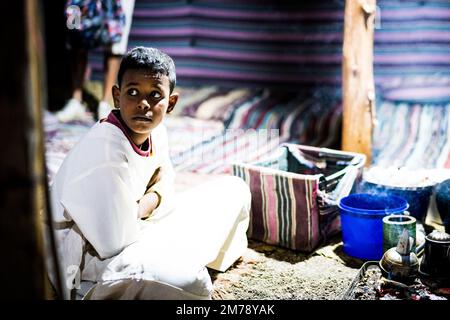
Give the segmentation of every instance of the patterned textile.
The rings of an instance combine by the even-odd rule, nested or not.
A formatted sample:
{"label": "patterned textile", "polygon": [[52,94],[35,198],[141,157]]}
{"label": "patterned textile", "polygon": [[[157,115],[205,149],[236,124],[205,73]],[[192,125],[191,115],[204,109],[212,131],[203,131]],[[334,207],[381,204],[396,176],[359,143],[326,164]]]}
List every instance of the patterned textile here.
{"label": "patterned textile", "polygon": [[121,40],[123,28],[125,23],[125,16],[122,9],[121,0],[68,0],[66,6],[66,12],[67,24],[73,45],[81,44],[84,48],[94,48],[101,47],[115,43]]}
{"label": "patterned textile", "polygon": [[[135,7],[129,42],[129,48],[139,45],[158,47],[170,54],[175,60],[179,82],[185,85],[195,83],[200,84],[228,85],[234,87],[279,87],[303,91],[311,87],[331,86],[340,91],[345,0],[317,1],[285,1],[263,0],[259,1],[215,0],[169,1],[137,0]],[[427,88],[435,92],[429,98],[449,101],[450,75],[450,2],[446,0],[423,1],[419,0],[378,0],[374,49],[374,69],[376,85],[381,89],[404,88]],[[90,56],[95,79],[102,79],[103,53],[97,52]],[[401,97],[407,100],[423,98],[423,94],[416,89]]]}
{"label": "patterned textile", "polygon": [[374,164],[381,167],[407,167],[411,169],[419,169],[450,168],[450,104],[433,105],[431,104],[413,104],[384,102],[377,109],[377,116],[378,124],[375,128],[374,134],[373,157]]}
{"label": "patterned textile", "polygon": [[211,136],[181,153],[174,155],[173,160],[176,167],[181,170],[202,173],[230,173],[230,164],[234,161],[253,162],[263,158],[282,142],[293,142],[323,147],[338,148],[340,144],[341,121],[342,107],[338,98],[317,90],[314,95],[296,94],[266,89],[232,89],[218,88],[210,91],[203,101],[197,101],[181,110],[181,114],[197,115],[202,114],[204,120],[213,120],[225,109],[229,110],[227,114],[221,114],[224,120],[225,130],[220,134]]}
{"label": "patterned textile", "polygon": [[237,163],[233,165],[233,174],[240,177],[246,181],[250,187],[252,195],[252,201],[250,227],[247,234],[251,238],[293,249],[309,252],[313,250],[323,241],[340,230],[339,210],[337,206],[337,200],[349,193],[355,180],[360,178],[365,161],[365,156],[328,149],[309,147],[292,144],[284,144],[278,149],[273,149],[271,158],[255,163]]}
{"label": "patterned textile", "polygon": [[[254,128],[264,123],[270,127],[278,123],[282,142],[285,133],[294,143],[340,148],[341,104],[325,101],[323,96],[313,96],[310,101],[302,92],[317,93],[317,88],[331,96],[340,96],[343,30],[345,1],[280,1],[194,0],[189,2],[140,0],[136,2],[129,44],[130,48],[137,45],[156,46],[169,53],[176,62],[179,82],[206,85],[227,85],[233,88],[243,88],[251,93],[240,101],[234,101],[215,109],[204,101],[225,101],[231,92],[214,87],[202,91],[203,97],[183,111],[187,116],[224,121],[226,128]],[[432,113],[430,105],[447,105],[450,101],[450,2],[446,0],[427,1],[415,0],[378,0],[374,43],[374,71],[377,90],[377,116],[383,130],[375,129],[374,144],[374,159],[386,165],[412,163],[416,166],[448,166],[445,151],[422,152],[426,141],[431,142],[430,132],[424,129]],[[298,103],[292,103],[276,112],[274,96],[263,98],[259,87],[282,87],[289,90],[295,89],[299,97]],[[388,107],[384,101],[391,101],[393,115],[403,113],[403,123],[415,125],[419,112],[422,125],[397,135],[387,134],[386,127],[393,133],[393,126],[384,110]],[[432,135],[439,145],[447,146],[448,125],[440,123]],[[93,53],[90,59],[95,77],[101,78],[103,54]],[[398,145],[399,140],[408,141],[408,148]],[[394,124],[406,130],[409,125],[400,124],[399,119]],[[393,104],[401,106],[399,110],[394,110]],[[404,110],[404,103],[412,110]],[[438,112],[444,107],[438,107],[434,112]]]}
{"label": "patterned textile", "polygon": [[224,173],[230,173],[230,165],[235,161],[256,161],[268,155],[272,150],[278,146],[281,141],[277,129],[271,130],[263,129],[259,130],[251,129],[247,130],[239,129],[228,129],[219,134],[211,137],[207,137],[201,142],[182,152],[172,156],[172,159],[175,169],[179,171],[186,171],[200,173],[213,173],[217,174]]}
{"label": "patterned textile", "polygon": [[[222,85],[266,86],[283,87],[287,84],[339,84],[341,76],[340,72],[342,37],[343,4],[332,1],[311,2],[307,1],[252,1],[224,0],[167,1],[142,0],[136,1],[129,41],[129,47],[140,45],[158,47],[173,57],[177,67],[177,73],[180,83],[191,84],[196,82],[200,84],[208,83]],[[91,57],[96,76],[100,77],[101,63],[101,56],[98,52]]]}
{"label": "patterned textile", "polygon": [[450,24],[450,2],[446,0],[426,1],[381,0],[376,2],[379,8],[379,21],[375,31],[374,56],[374,64],[375,80],[385,98],[399,100],[410,103],[415,102],[429,103],[450,102],[450,38],[449,34]]}
{"label": "patterned textile", "polygon": [[235,109],[241,105],[251,97],[257,94],[258,90],[253,90],[242,88],[232,89],[216,88],[210,92],[212,93],[196,103],[192,103],[189,107],[183,110],[182,115],[184,115],[196,118],[208,120],[216,120],[224,122],[231,116]]}
{"label": "patterned textile", "polygon": [[177,155],[210,138],[221,134],[224,130],[224,126],[222,122],[209,120],[208,121],[182,116],[177,117],[175,116],[167,116],[165,119],[165,124],[167,128],[169,141],[170,152],[173,158]]}
{"label": "patterned textile", "polygon": [[[342,108],[340,104],[342,49],[345,1],[280,1],[194,0],[189,2],[140,0],[136,3],[128,47],[139,45],[158,47],[170,54],[176,62],[179,83],[183,85],[200,85],[199,94],[193,93],[198,99],[189,101],[188,108],[178,111],[186,116],[223,121],[227,129],[244,128],[276,128],[280,130],[280,142],[289,141],[307,145],[339,148]],[[377,119],[383,129],[376,129],[374,140],[374,160],[384,165],[433,166],[448,166],[448,125],[441,122],[435,130],[425,131],[432,116],[450,102],[450,2],[446,0],[427,1],[417,0],[378,0],[374,41],[374,72],[377,91]],[[100,78],[104,55],[95,52],[90,56],[95,78]],[[281,95],[268,94],[259,88],[295,90],[294,96],[285,98]],[[390,111],[398,116],[402,112],[404,125],[397,120],[394,125],[408,131],[396,132],[388,116]],[[225,138],[218,137],[209,141],[198,144],[197,148],[221,146]],[[203,170],[200,165],[184,163],[187,170]],[[409,143],[404,147],[399,144],[400,139]],[[424,146],[429,142],[438,142],[435,146]],[[437,110],[431,111],[431,105],[437,105]],[[385,113],[388,103],[392,110]],[[437,146],[443,146],[442,152],[437,151]],[[395,111],[394,105],[401,106]],[[443,119],[447,118],[446,110]]]}

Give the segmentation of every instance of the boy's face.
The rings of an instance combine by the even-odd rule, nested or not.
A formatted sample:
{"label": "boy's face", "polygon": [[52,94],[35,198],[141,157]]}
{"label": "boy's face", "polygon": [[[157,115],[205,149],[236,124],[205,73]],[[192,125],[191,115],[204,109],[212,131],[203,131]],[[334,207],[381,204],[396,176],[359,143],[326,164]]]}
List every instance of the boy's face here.
{"label": "boy's face", "polygon": [[141,69],[129,69],[123,74],[121,87],[114,86],[112,90],[115,106],[120,108],[120,112],[122,119],[128,127],[132,139],[138,145],[142,144],[148,137],[151,131],[161,123],[166,113],[170,113],[173,109],[178,99],[178,94],[174,93],[170,94],[170,84],[167,75],[156,75],[149,70]]}

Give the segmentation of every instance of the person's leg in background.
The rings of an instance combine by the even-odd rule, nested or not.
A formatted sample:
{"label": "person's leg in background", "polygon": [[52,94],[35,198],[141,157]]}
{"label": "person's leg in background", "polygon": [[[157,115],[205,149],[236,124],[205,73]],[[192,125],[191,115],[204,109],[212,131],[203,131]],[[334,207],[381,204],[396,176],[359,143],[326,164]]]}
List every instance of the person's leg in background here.
{"label": "person's leg in background", "polygon": [[113,44],[109,50],[105,53],[103,91],[102,98],[98,106],[97,113],[98,119],[106,118],[112,109],[112,98],[111,87],[115,84],[120,63],[122,56],[127,52],[128,40],[131,27],[135,0],[122,0],[122,6],[125,16],[125,24],[123,29],[121,41]]}
{"label": "person's leg in background", "polygon": [[117,75],[121,60],[122,55],[114,55],[110,52],[106,52],[104,60],[104,76],[102,96],[101,100],[99,103],[97,113],[99,119],[107,117],[110,112],[113,108],[112,91],[111,89],[116,82]]}
{"label": "person's leg in background", "polygon": [[85,80],[86,75],[87,63],[87,50],[83,48],[73,48],[71,54],[72,95],[71,99],[67,102],[62,110],[56,113],[57,118],[61,121],[79,120],[86,118],[86,108],[83,103],[82,94],[83,85]]}
{"label": "person's leg in background", "polygon": [[82,100],[82,91],[86,75],[87,63],[87,49],[75,49],[74,52],[72,61],[71,66],[73,86],[73,92],[72,99],[77,99],[81,104]]}

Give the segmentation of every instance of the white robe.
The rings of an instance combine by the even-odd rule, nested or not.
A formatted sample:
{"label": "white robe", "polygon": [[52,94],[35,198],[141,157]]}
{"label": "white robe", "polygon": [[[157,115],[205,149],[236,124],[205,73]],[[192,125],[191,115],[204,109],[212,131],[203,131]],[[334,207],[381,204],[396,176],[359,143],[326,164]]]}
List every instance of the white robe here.
{"label": "white robe", "polygon": [[[210,298],[212,286],[205,266],[221,255],[228,267],[240,254],[247,244],[245,234],[248,225],[250,204],[250,194],[247,186],[236,177],[226,177],[184,193],[174,201],[173,184],[175,175],[169,156],[166,128],[160,124],[152,133],[152,156],[144,157],[136,153],[122,131],[111,123],[97,123],[69,153],[55,177],[51,190],[52,212],[63,280],[68,291],[82,279],[102,284],[94,293],[95,298],[152,298],[159,295],[153,291],[154,284],[167,284],[166,295],[160,293],[160,297],[174,298],[179,290],[186,294],[178,297]],[[158,167],[162,168],[162,179],[151,188],[162,196],[161,204],[152,214],[151,222],[138,219],[138,207],[137,200],[141,198],[152,175]],[[126,278],[140,281],[137,288],[135,282],[125,282]],[[229,246],[237,248],[230,253]]]}
{"label": "white robe", "polygon": [[[100,260],[114,257],[127,246],[137,240],[140,231],[145,224],[138,217],[138,201],[142,196],[152,175],[157,168],[161,166],[163,174],[161,180],[153,186],[152,190],[157,191],[162,197],[161,204],[154,212],[154,216],[161,216],[170,211],[173,195],[174,172],[169,156],[166,128],[161,124],[152,133],[152,155],[148,157],[141,156],[134,151],[130,143],[121,130],[110,122],[95,123],[92,128],[74,147],[69,153],[58,171],[51,188],[52,210],[53,219],[57,227],[56,233],[58,243],[62,244],[64,260],[63,270],[72,269],[81,265],[82,251],[85,243],[84,238],[91,244]],[[94,281],[98,281],[98,272],[89,269],[83,271],[83,278]],[[77,227],[72,229],[72,223]]]}

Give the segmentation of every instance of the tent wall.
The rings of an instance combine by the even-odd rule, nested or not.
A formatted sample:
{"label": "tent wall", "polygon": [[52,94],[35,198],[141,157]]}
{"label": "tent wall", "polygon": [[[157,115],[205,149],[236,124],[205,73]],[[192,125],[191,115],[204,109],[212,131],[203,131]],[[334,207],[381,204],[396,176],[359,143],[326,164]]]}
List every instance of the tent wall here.
{"label": "tent wall", "polygon": [[[175,60],[177,67],[177,73],[181,83],[205,83],[256,86],[276,86],[297,91],[312,86],[333,85],[339,87],[341,82],[341,62],[343,19],[342,1],[255,1],[221,0],[166,1],[136,0],[135,8],[129,43],[129,48],[139,45],[159,47],[171,55]],[[102,55],[98,53],[92,56],[94,76],[101,79]]]}
{"label": "tent wall", "polygon": [[[414,101],[423,102],[435,102],[450,101],[450,1],[446,0],[421,1],[417,0],[404,1],[400,0],[378,0],[377,4],[379,8],[379,17],[375,32],[374,45],[374,65],[375,81],[382,94],[381,98],[401,100],[408,102]],[[392,90],[400,88],[403,90]]]}
{"label": "tent wall", "polygon": [[[160,47],[174,57],[177,64],[179,79],[185,83],[212,83],[238,85],[264,85],[281,86],[297,90],[310,86],[336,86],[340,92],[344,14],[345,0],[313,1],[253,1],[219,0],[165,1],[136,0],[133,22],[128,47],[140,45]],[[425,1],[419,0],[377,0],[378,14],[376,21],[374,52],[375,84],[381,89],[403,86],[439,86],[438,96],[448,94],[450,81],[450,2],[446,0]],[[94,79],[102,79],[102,55],[98,52],[91,55]],[[418,90],[407,93],[412,97],[419,95]]]}

